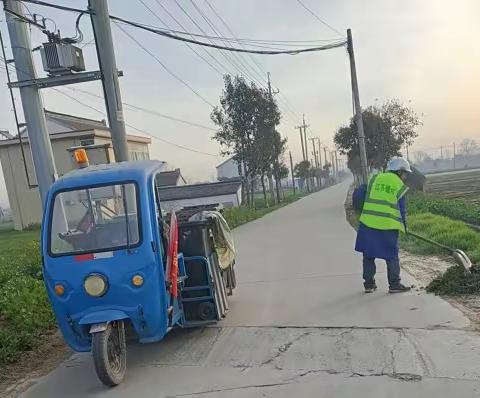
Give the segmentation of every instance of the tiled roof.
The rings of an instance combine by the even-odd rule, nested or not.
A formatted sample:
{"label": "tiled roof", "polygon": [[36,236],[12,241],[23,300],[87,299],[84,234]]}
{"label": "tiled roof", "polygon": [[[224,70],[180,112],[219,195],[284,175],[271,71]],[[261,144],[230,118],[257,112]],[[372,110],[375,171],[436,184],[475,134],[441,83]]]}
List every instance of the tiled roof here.
{"label": "tiled roof", "polygon": [[162,187],[158,189],[160,201],[166,201],[197,198],[215,196],[227,195],[237,193],[241,185],[241,180],[230,180],[228,181],[206,183],[180,186]]}
{"label": "tiled roof", "polygon": [[172,171],[167,171],[157,174],[156,179],[156,183],[158,187],[175,186],[176,186],[180,177],[183,181],[183,177],[181,177],[180,169],[176,169]]}

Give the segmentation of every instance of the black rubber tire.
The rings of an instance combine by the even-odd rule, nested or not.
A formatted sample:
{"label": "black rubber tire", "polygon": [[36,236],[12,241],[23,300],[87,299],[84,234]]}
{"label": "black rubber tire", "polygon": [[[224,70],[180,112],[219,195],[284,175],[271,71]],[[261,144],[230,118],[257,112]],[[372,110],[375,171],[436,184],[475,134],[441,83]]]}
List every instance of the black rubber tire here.
{"label": "black rubber tire", "polygon": [[92,336],[92,354],[97,376],[104,385],[111,387],[118,385],[123,381],[126,371],[126,343],[124,321],[117,321],[108,324],[106,331],[95,333]]}

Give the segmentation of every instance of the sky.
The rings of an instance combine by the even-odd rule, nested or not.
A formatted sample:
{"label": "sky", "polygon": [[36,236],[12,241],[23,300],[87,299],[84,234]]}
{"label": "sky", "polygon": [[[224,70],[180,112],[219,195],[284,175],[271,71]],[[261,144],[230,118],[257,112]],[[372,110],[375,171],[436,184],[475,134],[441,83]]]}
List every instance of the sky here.
{"label": "sky", "polygon": [[[480,89],[480,47],[477,39],[480,35],[480,2],[476,0],[335,0],[302,0],[305,4],[323,20],[340,32],[352,29],[357,65],[361,103],[363,107],[398,97],[422,116],[423,124],[412,150],[435,150],[466,138],[480,139],[478,106]],[[267,71],[271,73],[272,84],[281,92],[277,96],[283,116],[279,130],[288,141],[294,160],[301,160],[301,145],[296,127],[305,113],[309,136],[318,137],[331,149],[333,136],[338,127],[347,123],[352,114],[348,56],[344,48],[300,55],[253,56],[226,56],[215,50],[194,49],[206,59],[217,58],[216,67],[222,72],[235,70],[226,58],[249,65],[247,80],[253,75],[265,85]],[[121,95],[124,102],[213,128],[210,116],[213,104],[217,106],[223,85],[222,76],[184,44],[130,27],[123,27],[154,56],[148,54],[114,24],[112,28],[118,68],[125,73],[120,80]],[[324,40],[337,38],[338,34],[312,16],[295,0],[208,0],[238,38],[270,40]],[[171,121],[125,106],[126,123],[163,139],[204,153],[193,152],[154,139],[150,148],[151,158],[167,161],[170,167],[179,167],[189,182],[215,180],[215,166],[222,161],[217,143],[212,140],[213,131]],[[223,36],[232,36],[208,7],[207,0],[109,0],[110,14],[161,27],[165,21],[172,29],[182,30],[160,4],[190,32],[200,33],[198,25],[209,34],[215,34],[195,7],[204,12]],[[65,92],[83,102],[86,106],[48,89],[42,91],[45,109],[103,120],[104,108],[103,100],[86,94],[62,88]],[[74,36],[76,14],[28,4],[30,11],[49,17],[48,27],[60,29],[63,36]],[[4,71],[0,69],[0,127],[15,132],[15,125]],[[84,34],[84,52],[87,70],[98,69],[89,17],[83,17],[80,26]],[[101,84],[97,81],[71,87],[102,95]],[[87,0],[61,0],[54,3],[80,8],[87,8]],[[32,43],[34,47],[45,41],[45,36],[38,30],[32,27]],[[0,172],[0,206],[8,203],[3,176]],[[5,19],[2,15],[0,24],[9,55],[10,48]],[[34,55],[38,74],[44,76],[37,51]],[[160,62],[176,75],[177,80],[163,68]],[[188,84],[199,96],[195,94],[178,79]],[[128,133],[141,134],[131,128],[127,128]],[[21,111],[18,91],[15,96]]]}

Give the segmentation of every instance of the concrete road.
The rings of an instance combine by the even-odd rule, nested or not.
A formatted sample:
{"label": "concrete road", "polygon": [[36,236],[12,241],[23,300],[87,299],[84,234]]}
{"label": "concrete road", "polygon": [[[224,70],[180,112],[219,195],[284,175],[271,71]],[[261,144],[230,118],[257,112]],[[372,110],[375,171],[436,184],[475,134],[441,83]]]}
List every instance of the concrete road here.
{"label": "concrete road", "polygon": [[[117,388],[107,390],[97,381],[89,355],[75,355],[50,374],[36,382],[26,393],[25,397],[200,397],[204,398],[231,397],[391,397],[480,397],[480,336],[470,328],[469,322],[462,314],[440,298],[418,291],[397,295],[387,295],[385,266],[379,263],[377,281],[380,290],[370,296],[363,293],[360,257],[352,251],[355,234],[345,221],[343,203],[348,184],[344,183],[308,197],[235,230],[238,253],[238,285],[227,319],[217,327],[177,332],[158,344],[129,346],[128,372],[125,382]],[[413,283],[412,279],[404,274],[404,282]]]}

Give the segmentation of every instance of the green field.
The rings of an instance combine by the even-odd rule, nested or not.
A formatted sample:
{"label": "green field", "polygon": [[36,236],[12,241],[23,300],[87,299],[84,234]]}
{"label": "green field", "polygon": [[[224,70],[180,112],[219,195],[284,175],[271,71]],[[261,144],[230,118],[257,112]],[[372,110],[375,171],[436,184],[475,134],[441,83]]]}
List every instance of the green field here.
{"label": "green field", "polygon": [[4,223],[0,223],[0,232],[7,232],[13,230],[13,222],[2,222]]}
{"label": "green field", "polygon": [[20,352],[30,349],[35,346],[38,337],[48,329],[55,327],[55,321],[47,297],[42,278],[41,258],[39,244],[39,229],[25,232],[9,231],[0,232],[0,365],[15,360]]}
{"label": "green field", "polygon": [[459,199],[473,203],[478,204],[480,203],[480,169],[474,169],[470,170],[461,170],[450,172],[427,175],[426,192],[435,196],[450,199]]}

